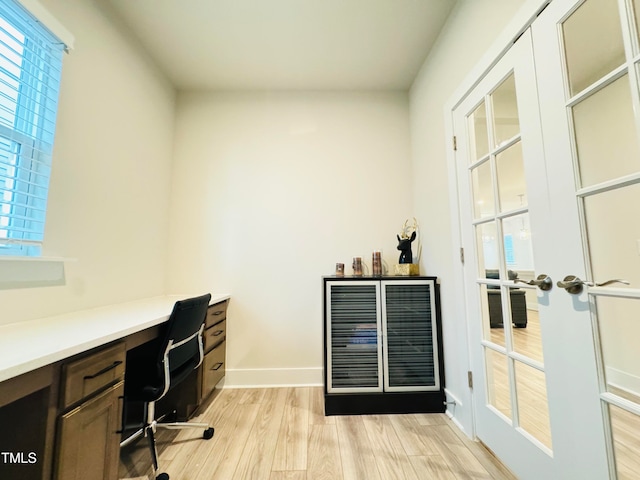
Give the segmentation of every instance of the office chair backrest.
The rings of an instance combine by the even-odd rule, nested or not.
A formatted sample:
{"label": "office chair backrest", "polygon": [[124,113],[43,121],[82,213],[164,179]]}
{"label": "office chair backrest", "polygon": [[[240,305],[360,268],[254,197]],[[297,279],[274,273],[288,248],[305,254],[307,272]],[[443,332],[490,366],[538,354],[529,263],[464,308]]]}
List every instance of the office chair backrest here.
{"label": "office chair backrest", "polygon": [[[163,369],[167,368],[163,363],[167,348],[171,348],[168,355],[170,382],[172,386],[180,382],[189,375],[193,369],[197,367],[201,360],[202,348],[201,343],[202,339],[196,333],[202,330],[211,296],[210,294],[200,296],[176,302],[167,324],[166,334],[159,352],[158,363]],[[180,346],[180,343],[191,337],[192,338]]]}

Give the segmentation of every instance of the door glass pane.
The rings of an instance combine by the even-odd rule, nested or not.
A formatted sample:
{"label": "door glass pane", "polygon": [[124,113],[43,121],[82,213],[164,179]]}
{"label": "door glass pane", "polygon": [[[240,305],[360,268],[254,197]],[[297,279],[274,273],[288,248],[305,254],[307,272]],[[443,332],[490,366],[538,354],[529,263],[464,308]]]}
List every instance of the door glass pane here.
{"label": "door glass pane", "polygon": [[520,273],[527,273],[531,274],[535,271],[532,246],[532,241],[529,224],[529,213],[523,214],[503,219],[503,235],[505,262],[507,266],[508,270],[512,272],[509,279],[514,280],[518,277]]}
{"label": "door glass pane", "polygon": [[485,347],[486,370],[487,388],[487,402],[510,419],[512,418],[511,411],[511,401],[510,386],[507,367],[507,358],[505,355]]}
{"label": "door glass pane", "polygon": [[516,388],[518,403],[519,423],[522,428],[539,441],[550,449],[552,448],[549,416],[545,376],[544,372],[536,369],[519,361],[515,361],[515,366]]}
{"label": "door glass pane", "polygon": [[620,396],[636,402],[640,401],[640,350],[637,345],[640,337],[640,300],[634,299],[597,296],[596,301],[598,328],[606,380],[607,390]]}
{"label": "door glass pane", "polygon": [[506,348],[505,332],[503,325],[502,309],[500,303],[500,291],[499,287],[483,285],[480,285],[481,292],[480,293],[482,310],[483,328],[483,338],[496,344]]}
{"label": "door glass pane", "polygon": [[[512,340],[513,350],[518,353],[526,356],[543,364],[542,338],[541,334],[537,296],[537,289],[529,288],[509,288],[510,293],[512,324],[516,327],[512,329]],[[533,275],[528,272],[519,274],[519,277],[525,280],[530,280]]]}
{"label": "door glass pane", "polygon": [[611,422],[611,427],[616,468],[618,480],[634,480],[638,478],[638,472],[640,472],[640,417],[614,405],[609,404],[609,410]]}
{"label": "door glass pane", "polygon": [[[499,273],[498,269],[499,265],[499,261],[496,222],[481,224],[476,226],[476,233],[478,253],[479,278],[490,278],[499,279]],[[495,272],[491,277],[487,277],[487,269]]]}
{"label": "door glass pane", "polygon": [[485,102],[483,101],[469,117],[470,144],[471,150],[470,158],[472,163],[488,154],[489,150],[488,137],[487,118]]}
{"label": "door glass pane", "polygon": [[582,186],[588,186],[640,170],[640,151],[637,139],[628,74],[624,76],[592,95],[573,107],[573,114],[576,144]]}
{"label": "door glass pane", "polygon": [[513,74],[511,74],[494,92],[491,96],[493,109],[493,128],[495,143],[497,147],[507,140],[512,138],[517,135],[520,131],[516,98],[515,81]]}
{"label": "door glass pane", "polygon": [[636,34],[640,41],[640,0],[633,0],[633,7],[635,15],[636,30]]}
{"label": "door glass pane", "polygon": [[581,91],[594,82],[624,63],[625,57],[617,0],[586,0],[563,24],[564,45],[571,97]]}
{"label": "door glass pane", "polygon": [[632,287],[640,289],[640,217],[638,210],[640,195],[640,185],[636,184],[585,198],[585,214],[592,269],[592,277],[595,281],[602,282],[611,279],[624,279],[630,282]]}
{"label": "door glass pane", "polygon": [[495,212],[493,189],[493,184],[491,176],[491,171],[490,162],[487,161],[471,170],[474,207],[474,214],[475,218],[484,218],[488,216],[492,216]]}
{"label": "door glass pane", "polygon": [[527,204],[527,193],[521,142],[518,142],[496,156],[497,177],[499,197],[500,211],[502,212],[521,207]]}

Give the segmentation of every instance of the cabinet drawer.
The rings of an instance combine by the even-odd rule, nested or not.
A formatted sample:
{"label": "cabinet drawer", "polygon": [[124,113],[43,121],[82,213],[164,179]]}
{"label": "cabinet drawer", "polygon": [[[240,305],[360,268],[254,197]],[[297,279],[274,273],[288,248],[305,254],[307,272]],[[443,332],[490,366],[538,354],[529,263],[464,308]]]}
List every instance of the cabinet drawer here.
{"label": "cabinet drawer", "polygon": [[219,346],[215,348],[205,356],[202,368],[203,368],[202,385],[202,397],[205,398],[211,393],[218,382],[224,377],[226,362],[225,356],[226,350],[226,342],[222,342]]}
{"label": "cabinet drawer", "polygon": [[221,321],[226,319],[226,314],[228,303],[229,302],[225,300],[225,301],[217,303],[209,307],[208,308],[207,314],[205,322],[205,328],[208,328]]}
{"label": "cabinet drawer", "polygon": [[118,431],[122,412],[120,399],[124,391],[124,382],[121,381],[93,398],[81,404],[59,418],[58,431],[55,480],[71,480],[114,479],[118,478],[119,452],[120,435]]}
{"label": "cabinet drawer", "polygon": [[226,320],[225,320],[205,330],[203,334],[204,336],[204,351],[207,352],[212,348],[223,341],[226,337]]}
{"label": "cabinet drawer", "polygon": [[61,405],[63,409],[98,391],[123,377],[125,369],[126,352],[124,342],[122,342],[75,361],[62,366]]}

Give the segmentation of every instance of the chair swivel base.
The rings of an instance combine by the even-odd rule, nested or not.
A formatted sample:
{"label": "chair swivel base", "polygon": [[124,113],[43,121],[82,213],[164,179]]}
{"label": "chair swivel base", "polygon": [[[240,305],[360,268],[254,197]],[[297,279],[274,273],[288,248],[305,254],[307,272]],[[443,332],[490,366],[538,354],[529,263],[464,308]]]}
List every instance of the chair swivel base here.
{"label": "chair swivel base", "polygon": [[[152,421],[123,441],[119,446],[123,447],[133,442],[134,440],[143,435],[148,438],[149,446],[151,451],[154,476],[156,480],[170,480],[168,473],[158,473],[158,457],[156,443],[155,433],[158,428],[176,429],[193,428],[204,428],[202,438],[209,441],[214,435],[215,431],[214,427],[210,427],[209,424],[204,423],[186,422],[175,422],[161,423],[156,420]],[[149,409],[153,412],[153,406]]]}
{"label": "chair swivel base", "polygon": [[214,435],[214,428],[205,423],[178,422],[164,423],[159,423],[155,421],[146,427],[147,436],[151,447],[154,473],[156,480],[170,480],[168,473],[158,473],[158,462],[155,435],[156,428],[178,429],[189,428],[204,428],[202,438],[209,441]]}

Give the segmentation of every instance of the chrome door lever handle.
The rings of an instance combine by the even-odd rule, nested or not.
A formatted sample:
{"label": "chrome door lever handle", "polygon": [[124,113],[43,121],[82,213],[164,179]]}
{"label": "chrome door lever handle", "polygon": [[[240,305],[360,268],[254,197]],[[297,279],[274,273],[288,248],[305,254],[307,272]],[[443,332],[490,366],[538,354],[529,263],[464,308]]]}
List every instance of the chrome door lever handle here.
{"label": "chrome door lever handle", "polygon": [[612,279],[601,283],[597,283],[593,284],[589,282],[584,283],[590,286],[598,286],[596,287],[611,285],[609,284],[619,283],[627,285],[630,285],[630,282],[622,279]]}
{"label": "chrome door lever handle", "polygon": [[582,293],[584,286],[605,286],[616,283],[620,283],[628,285],[631,283],[627,281],[620,279],[614,279],[599,283],[584,281],[577,277],[572,275],[570,275],[565,277],[563,281],[558,281],[557,283],[558,287],[564,288],[568,293],[573,294],[578,294]]}
{"label": "chrome door lever handle", "polygon": [[531,280],[527,281],[519,279],[514,280],[515,283],[523,283],[529,285],[534,285],[541,289],[539,290],[548,291],[553,287],[553,283],[551,277],[545,274],[539,274],[535,280]]}
{"label": "chrome door lever handle", "polygon": [[573,275],[567,275],[563,280],[557,282],[557,286],[564,289],[571,294],[580,294],[583,290],[584,281]]}

